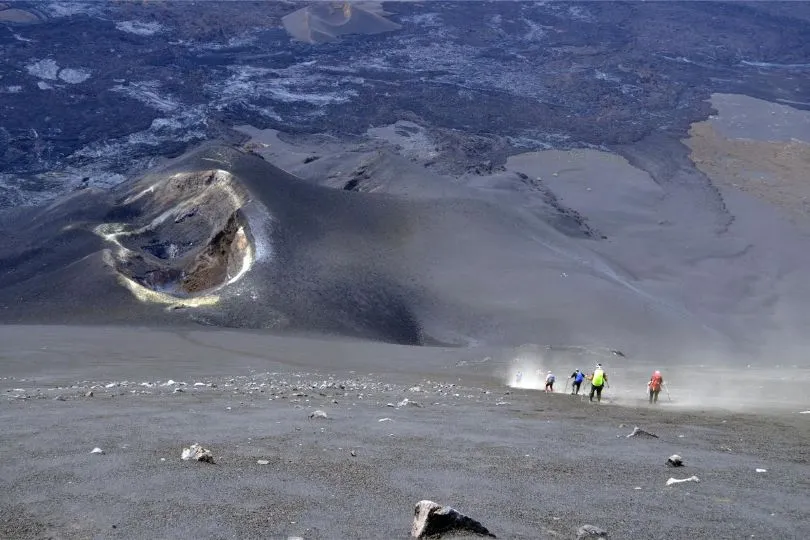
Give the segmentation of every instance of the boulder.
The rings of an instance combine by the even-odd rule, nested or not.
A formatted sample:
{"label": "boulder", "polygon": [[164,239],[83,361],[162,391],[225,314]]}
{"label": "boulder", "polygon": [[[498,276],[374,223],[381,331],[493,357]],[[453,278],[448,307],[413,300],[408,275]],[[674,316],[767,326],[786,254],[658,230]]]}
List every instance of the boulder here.
{"label": "boulder", "polygon": [[313,412],[309,415],[310,420],[311,419],[327,419],[328,417],[326,413],[321,410],[317,410]]}
{"label": "boulder", "polygon": [[580,527],[577,531],[577,540],[591,539],[600,538],[608,538],[608,532],[594,525],[586,524]]}
{"label": "boulder", "polygon": [[676,454],[674,454],[668,458],[667,462],[666,462],[668,466],[673,467],[679,467],[683,466],[683,462],[682,457]]}
{"label": "boulder", "polygon": [[457,532],[465,532],[495,538],[494,534],[490,533],[481,523],[467,516],[448,506],[443,506],[435,502],[427,500],[422,500],[415,505],[413,522],[411,534],[413,538],[439,537],[443,534]]}

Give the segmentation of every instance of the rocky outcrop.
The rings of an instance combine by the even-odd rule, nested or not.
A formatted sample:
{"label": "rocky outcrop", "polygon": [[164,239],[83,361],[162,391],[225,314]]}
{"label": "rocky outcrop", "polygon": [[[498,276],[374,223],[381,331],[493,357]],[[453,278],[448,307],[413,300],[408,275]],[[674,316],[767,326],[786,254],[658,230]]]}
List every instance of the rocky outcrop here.
{"label": "rocky outcrop", "polygon": [[443,506],[435,502],[427,500],[422,500],[415,505],[413,526],[410,534],[414,538],[442,537],[442,535],[457,532],[466,532],[488,537],[495,538],[493,534],[479,522],[467,516],[448,506]]}

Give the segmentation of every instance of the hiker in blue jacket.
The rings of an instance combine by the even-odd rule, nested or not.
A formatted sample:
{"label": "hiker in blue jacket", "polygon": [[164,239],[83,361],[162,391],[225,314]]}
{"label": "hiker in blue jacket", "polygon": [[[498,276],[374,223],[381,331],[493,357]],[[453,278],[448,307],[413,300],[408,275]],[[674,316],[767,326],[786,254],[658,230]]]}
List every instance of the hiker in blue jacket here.
{"label": "hiker in blue jacket", "polygon": [[580,391],[580,387],[585,377],[583,373],[578,369],[574,370],[576,371],[568,378],[574,379],[572,386],[572,390],[571,395],[578,395],[579,391]]}

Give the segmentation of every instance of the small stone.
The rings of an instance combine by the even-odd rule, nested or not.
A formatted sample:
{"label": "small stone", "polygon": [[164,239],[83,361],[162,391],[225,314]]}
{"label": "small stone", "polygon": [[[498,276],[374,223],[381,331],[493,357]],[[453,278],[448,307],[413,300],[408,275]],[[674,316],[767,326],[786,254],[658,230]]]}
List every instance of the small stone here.
{"label": "small stone", "polygon": [[94,395],[93,391],[91,390],[84,394],[84,396],[87,398],[92,398]]}
{"label": "small stone", "polygon": [[757,468],[754,470],[758,473],[763,473],[767,472],[767,469],[761,468]]}
{"label": "small stone", "polygon": [[104,454],[104,451],[100,448],[98,447],[93,448],[90,453],[93,454]]}
{"label": "small stone", "polygon": [[257,464],[262,465],[268,465],[269,463],[269,461],[268,460],[260,459],[261,460],[257,460]]}
{"label": "small stone", "polygon": [[350,450],[350,454],[352,457],[356,457],[356,451],[352,450],[351,452]]}
{"label": "small stone", "polygon": [[691,477],[683,479],[669,478],[666,483],[667,486],[683,483],[690,482],[700,482],[699,478],[696,476],[691,476]]}
{"label": "small stone", "polygon": [[577,540],[591,539],[596,538],[608,538],[608,532],[594,525],[586,524],[577,529]]}
{"label": "small stone", "polygon": [[648,432],[636,426],[631,433],[626,436],[627,438],[636,437],[658,438],[658,436],[650,432]]}
{"label": "small stone", "polygon": [[411,536],[415,538],[422,538],[441,535],[445,533],[464,532],[495,538],[495,535],[490,532],[479,522],[467,516],[448,506],[442,506],[435,502],[427,500],[422,500],[415,505]]}
{"label": "small stone", "polygon": [[185,391],[182,388],[178,387],[173,390],[173,393],[182,393]]}
{"label": "small stone", "polygon": [[676,454],[674,454],[668,458],[667,462],[666,462],[668,466],[673,467],[679,467],[683,466],[683,462],[682,457]]}
{"label": "small stone", "polygon": [[407,398],[406,398],[401,401],[397,403],[397,408],[408,406],[418,407],[422,407],[422,405],[416,401],[412,401]]}
{"label": "small stone", "polygon": [[317,410],[313,412],[309,415],[310,420],[311,419],[328,419],[327,415],[324,411],[320,410]]}
{"label": "small stone", "polygon": [[186,461],[193,460],[210,463],[214,463],[213,455],[210,450],[203,448],[200,444],[195,443],[188,448],[184,448],[181,454],[181,459]]}
{"label": "small stone", "polygon": [[66,399],[65,397],[61,395],[58,395],[52,399],[55,401],[66,401]]}
{"label": "small stone", "polygon": [[392,421],[392,419],[387,417],[386,418],[382,418],[377,421],[379,422],[385,422]]}

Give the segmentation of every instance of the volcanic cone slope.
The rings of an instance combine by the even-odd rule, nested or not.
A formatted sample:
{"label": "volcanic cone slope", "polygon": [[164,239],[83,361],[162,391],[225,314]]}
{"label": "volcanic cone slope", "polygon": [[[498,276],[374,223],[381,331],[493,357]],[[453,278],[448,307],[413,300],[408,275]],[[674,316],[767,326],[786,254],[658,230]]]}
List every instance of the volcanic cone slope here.
{"label": "volcanic cone slope", "polygon": [[298,179],[256,156],[228,147],[211,144],[107,192],[82,190],[48,207],[5,212],[0,223],[6,240],[0,249],[0,317],[5,322],[188,324],[193,321],[210,325],[328,333],[407,344],[534,343],[593,343],[620,347],[629,342],[643,347],[642,339],[657,342],[712,334],[690,315],[638,289],[631,280],[577,240],[563,234],[536,214],[523,212],[503,203],[459,196],[411,199],[396,195],[337,190]]}

